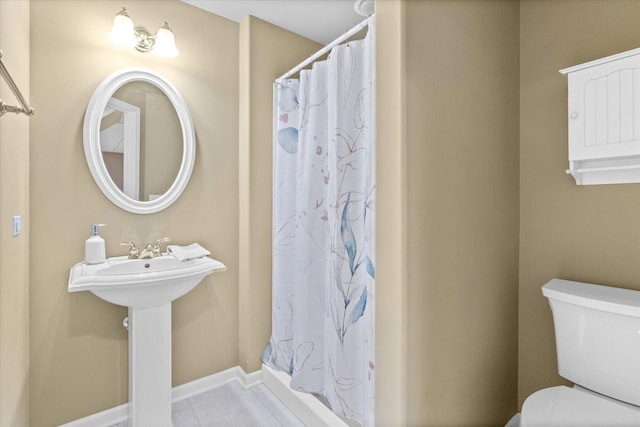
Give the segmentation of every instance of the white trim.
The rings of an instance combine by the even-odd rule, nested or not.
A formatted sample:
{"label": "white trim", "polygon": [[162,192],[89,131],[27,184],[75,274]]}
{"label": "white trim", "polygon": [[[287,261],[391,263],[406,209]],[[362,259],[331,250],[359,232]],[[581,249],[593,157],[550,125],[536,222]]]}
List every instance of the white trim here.
{"label": "white trim", "polygon": [[612,55],[604,58],[602,58],[577,65],[559,70],[559,72],[563,74],[567,74],[587,68],[626,58],[632,56],[637,55],[640,51],[640,47],[635,49],[631,50]]}
{"label": "white trim", "polygon": [[88,416],[80,419],[75,420],[65,424],[60,425],[59,427],[107,427],[126,421],[129,413],[129,405],[127,403]]}
{"label": "white trim", "polygon": [[206,391],[208,391],[226,384],[237,379],[242,383],[247,374],[239,366],[235,366],[226,370],[177,386],[172,389],[172,398],[173,402],[184,400]]}
{"label": "white trim", "polygon": [[250,388],[260,384],[262,384],[262,380],[263,374],[260,370],[247,374],[239,367],[237,368],[243,371],[241,372],[244,374],[243,378],[239,378],[245,388]]}
{"label": "white trim", "polygon": [[348,425],[311,394],[292,390],[289,385],[290,381],[290,377],[285,373],[276,371],[265,365],[262,365],[262,382],[277,398],[281,400],[288,409],[295,415],[308,427],[345,427]]}
{"label": "white trim", "polygon": [[[236,366],[214,374],[172,388],[172,401],[177,402],[219,387],[236,380],[240,382],[244,388],[250,388],[262,383],[295,415],[308,427],[347,427],[346,423],[310,394],[304,393],[290,389],[289,385],[290,377],[285,373],[276,371],[263,364],[262,369],[248,374],[239,366]],[[127,403],[60,425],[59,427],[109,427],[127,420],[129,413],[129,404]]]}
{"label": "white trim", "polygon": [[112,97],[108,102],[108,106],[113,106],[123,113],[122,119],[124,126],[123,134],[124,138],[123,157],[123,188],[125,195],[135,200],[139,200],[140,153],[140,108]]}
{"label": "white trim", "polygon": [[[239,381],[246,389],[262,383],[262,372],[258,371],[248,374],[239,366],[235,366],[226,370],[172,388],[172,401],[177,402],[216,388],[235,380]],[[126,421],[129,414],[129,404],[125,403],[116,407],[112,408],[60,425],[59,427],[108,427]]]}

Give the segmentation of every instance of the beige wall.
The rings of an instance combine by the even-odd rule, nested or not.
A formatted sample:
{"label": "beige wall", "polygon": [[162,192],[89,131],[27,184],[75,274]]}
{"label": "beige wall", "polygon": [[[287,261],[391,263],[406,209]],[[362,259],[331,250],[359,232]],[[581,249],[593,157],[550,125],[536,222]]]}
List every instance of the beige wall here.
{"label": "beige wall", "polygon": [[518,226],[519,4],[514,1],[381,1],[377,2],[377,75],[378,151],[377,206],[376,409],[377,425],[454,426],[503,425],[516,411],[517,365]]}
{"label": "beige wall", "polygon": [[[0,225],[0,314],[0,427],[20,427],[28,425],[29,413],[29,227],[29,118],[22,114],[8,113],[0,118]],[[0,46],[3,51],[3,61],[25,99],[30,103],[29,76],[29,2],[0,1]],[[19,105],[18,101],[0,77],[0,99],[10,105]],[[22,216],[23,233],[13,238],[11,224],[14,215]]]}
{"label": "beige wall", "polygon": [[320,48],[318,44],[251,16],[246,16],[240,24],[240,93],[239,188],[240,206],[239,249],[240,253],[239,268],[240,303],[239,308],[239,364],[247,372],[257,371],[261,366],[260,356],[270,338],[271,326],[272,173],[272,87],[273,81]]}
{"label": "beige wall", "polygon": [[407,143],[408,325],[408,425],[463,426],[502,425],[515,413],[517,380],[518,198],[518,50],[519,6],[517,1],[409,1],[407,5]]}
{"label": "beige wall", "polygon": [[[213,250],[214,256],[226,264],[229,270],[205,279],[197,288],[173,304],[173,385],[177,385],[238,365],[238,25],[177,1],[40,1],[31,1],[31,95],[38,112],[31,120],[30,194],[31,198],[30,291],[31,353],[31,426],[55,425],[119,405],[127,401],[127,334],[121,323],[127,309],[110,304],[89,293],[67,293],[68,268],[82,260],[84,243],[93,222],[110,224],[102,230],[109,257],[127,252],[117,242],[131,239],[141,244],[166,235],[177,245],[196,241]],[[111,72],[129,66],[142,66],[162,74],[178,88],[191,111],[197,136],[196,162],[189,186],[178,201],[164,212],[148,215],[136,215],[120,210],[104,197],[92,179],[85,162],[82,143],[82,126],[85,107],[98,84]],[[135,23],[155,31],[164,20],[168,20],[175,33],[180,57],[167,59],[114,45],[108,38],[112,20],[122,5],[127,8]]]}
{"label": "beige wall", "polygon": [[556,1],[525,1],[521,2],[520,129],[520,192],[521,196],[519,318],[519,378],[518,397],[520,403],[536,389],[565,383],[557,374],[552,314],[539,288],[553,277],[611,285],[640,290],[640,228],[638,224],[638,210],[640,206],[640,185],[576,186],[574,180],[563,172],[567,167],[567,79],[557,70],[638,47],[640,43],[640,3],[636,0]]}

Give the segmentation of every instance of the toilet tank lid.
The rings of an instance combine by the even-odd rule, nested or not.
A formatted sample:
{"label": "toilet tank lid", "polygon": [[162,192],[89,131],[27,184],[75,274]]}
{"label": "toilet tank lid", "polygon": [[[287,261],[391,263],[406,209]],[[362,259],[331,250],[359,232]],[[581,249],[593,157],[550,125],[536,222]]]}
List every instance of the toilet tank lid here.
{"label": "toilet tank lid", "polygon": [[599,310],[636,317],[640,317],[640,291],[625,289],[593,284],[564,280],[555,278],[546,283],[542,288],[542,292],[544,296],[551,300],[555,300]]}

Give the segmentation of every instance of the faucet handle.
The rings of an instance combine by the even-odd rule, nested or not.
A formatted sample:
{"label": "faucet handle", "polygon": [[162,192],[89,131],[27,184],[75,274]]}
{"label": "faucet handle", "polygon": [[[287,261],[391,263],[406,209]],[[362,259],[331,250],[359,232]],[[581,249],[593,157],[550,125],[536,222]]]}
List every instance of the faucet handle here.
{"label": "faucet handle", "polygon": [[128,258],[131,259],[137,259],[139,256],[139,251],[137,246],[134,242],[130,241],[122,241],[121,240],[120,245],[130,245]]}
{"label": "faucet handle", "polygon": [[160,244],[161,243],[167,242],[170,241],[170,238],[166,237],[154,241],[156,242],[153,245],[153,256],[156,257],[161,255]]}

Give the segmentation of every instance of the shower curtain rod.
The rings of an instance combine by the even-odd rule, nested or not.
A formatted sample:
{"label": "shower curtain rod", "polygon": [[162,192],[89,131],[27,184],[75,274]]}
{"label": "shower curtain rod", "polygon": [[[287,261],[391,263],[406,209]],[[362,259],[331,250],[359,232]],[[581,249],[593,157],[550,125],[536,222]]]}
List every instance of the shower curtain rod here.
{"label": "shower curtain rod", "polygon": [[2,52],[0,49],[0,73],[8,85],[11,90],[22,106],[22,108],[16,106],[8,105],[0,100],[0,117],[7,113],[7,112],[22,113],[28,116],[32,116],[35,112],[33,108],[30,107],[22,95],[5,66],[2,60]]}
{"label": "shower curtain rod", "polygon": [[332,48],[348,39],[369,25],[369,19],[375,15],[371,15],[327,45],[286,73],[275,80],[277,81],[285,79],[298,72],[332,49]]}

